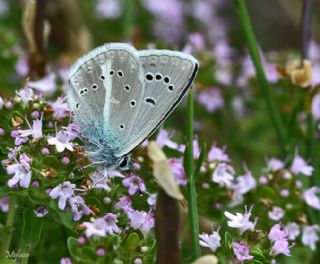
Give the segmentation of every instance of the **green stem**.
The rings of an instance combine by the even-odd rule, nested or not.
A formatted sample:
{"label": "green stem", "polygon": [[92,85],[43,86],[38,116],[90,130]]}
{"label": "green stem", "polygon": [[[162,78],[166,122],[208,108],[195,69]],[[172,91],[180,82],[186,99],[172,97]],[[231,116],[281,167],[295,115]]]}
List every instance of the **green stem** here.
{"label": "green stem", "polygon": [[280,117],[279,112],[273,99],[272,93],[268,82],[265,75],[263,67],[261,61],[259,50],[257,46],[256,41],[251,24],[247,8],[243,0],[234,0],[241,22],[249,49],[250,56],[253,62],[256,71],[257,79],[267,105],[267,107],[270,117],[278,138],[280,144],[284,155],[287,151],[286,150],[286,135],[284,127]]}
{"label": "green stem", "polygon": [[2,245],[0,255],[0,259],[6,257],[6,253],[10,250],[10,245],[13,232],[13,228],[14,218],[15,212],[16,198],[15,196],[11,196],[9,202],[9,211],[8,211],[5,225],[6,229],[1,239],[2,241]]}
{"label": "green stem", "polygon": [[134,20],[134,7],[135,3],[133,3],[133,0],[124,0],[122,1],[124,13],[123,20],[123,34],[125,41],[131,41],[133,36]]}
{"label": "green stem", "polygon": [[188,95],[188,115],[187,122],[188,120],[187,129],[187,138],[188,144],[187,160],[186,164],[187,168],[187,177],[188,181],[187,188],[187,196],[189,207],[188,213],[189,215],[189,219],[190,231],[192,243],[192,256],[193,260],[199,258],[201,254],[200,250],[199,239],[199,224],[197,208],[197,196],[195,182],[194,164],[193,153],[193,138],[194,134],[193,121],[193,95],[191,89]]}

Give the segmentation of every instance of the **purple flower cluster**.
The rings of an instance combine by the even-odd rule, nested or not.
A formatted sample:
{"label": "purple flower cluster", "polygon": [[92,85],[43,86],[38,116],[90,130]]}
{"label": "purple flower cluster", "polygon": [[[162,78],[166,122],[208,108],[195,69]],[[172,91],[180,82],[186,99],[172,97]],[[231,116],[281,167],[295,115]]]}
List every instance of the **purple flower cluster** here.
{"label": "purple flower cluster", "polygon": [[86,228],[85,233],[86,237],[96,236],[103,237],[107,235],[111,235],[115,233],[120,233],[121,231],[119,227],[117,225],[117,217],[116,215],[111,213],[107,213],[104,217],[97,218],[91,222],[83,222],[82,225]]}
{"label": "purple flower cluster", "polygon": [[9,175],[15,175],[8,182],[8,186],[11,188],[17,186],[19,186],[23,188],[28,188],[30,184],[31,180],[32,173],[31,164],[31,159],[25,154],[21,154],[18,162],[17,160],[16,163],[7,166],[6,170]]}
{"label": "purple flower cluster", "polygon": [[76,185],[71,183],[68,181],[66,181],[52,189],[49,194],[51,198],[56,199],[58,198],[58,206],[60,210],[64,210],[66,206],[67,202],[68,202],[70,206],[73,213],[73,217],[75,221],[76,221],[80,220],[83,215],[89,215],[91,212],[90,208],[86,205],[84,199],[80,196],[75,194],[75,191]]}
{"label": "purple flower cluster", "polygon": [[272,247],[272,251],[273,251],[275,255],[282,254],[287,255],[285,256],[290,256],[289,244],[288,239],[288,231],[284,229],[284,230],[281,229],[281,225],[279,224],[275,224],[271,229],[268,235],[268,237],[272,242],[273,243]]}

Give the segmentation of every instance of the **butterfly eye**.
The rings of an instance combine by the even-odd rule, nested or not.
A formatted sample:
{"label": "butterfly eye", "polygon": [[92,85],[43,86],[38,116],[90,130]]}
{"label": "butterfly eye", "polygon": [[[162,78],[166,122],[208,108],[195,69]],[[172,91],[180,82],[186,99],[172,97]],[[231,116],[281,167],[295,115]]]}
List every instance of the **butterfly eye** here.
{"label": "butterfly eye", "polygon": [[130,166],[130,157],[128,156],[123,157],[120,161],[119,164],[119,166],[118,164],[120,170],[128,170]]}

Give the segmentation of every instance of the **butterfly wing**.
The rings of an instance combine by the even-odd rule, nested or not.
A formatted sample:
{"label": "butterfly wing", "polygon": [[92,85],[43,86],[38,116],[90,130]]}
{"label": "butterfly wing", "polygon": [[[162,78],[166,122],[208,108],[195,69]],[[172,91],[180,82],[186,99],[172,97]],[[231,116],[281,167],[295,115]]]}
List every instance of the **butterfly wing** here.
{"label": "butterfly wing", "polygon": [[129,140],[120,148],[120,153],[116,154],[121,156],[130,152],[147,138],[151,134],[152,134],[174,109],[178,104],[191,86],[198,69],[198,62],[191,56],[177,51],[159,50],[147,50],[143,51],[137,51],[140,59],[145,87],[134,122],[130,134]]}
{"label": "butterfly wing", "polygon": [[143,82],[140,70],[140,61],[137,55],[137,51],[129,45],[117,43],[102,45],[81,58],[77,61],[70,71],[68,95],[68,99],[71,110],[75,113],[75,121],[80,124],[83,130],[92,125],[94,130],[101,129],[104,135],[111,133],[123,141],[127,141],[133,124],[130,120],[134,120],[137,113],[137,107],[143,95]]}

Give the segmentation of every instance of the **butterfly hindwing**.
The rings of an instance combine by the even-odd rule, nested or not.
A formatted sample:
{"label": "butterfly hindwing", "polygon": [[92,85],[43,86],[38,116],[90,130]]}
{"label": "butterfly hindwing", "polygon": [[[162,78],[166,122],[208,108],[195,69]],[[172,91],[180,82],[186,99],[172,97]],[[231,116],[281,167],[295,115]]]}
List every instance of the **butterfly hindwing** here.
{"label": "butterfly hindwing", "polygon": [[138,52],[141,63],[141,70],[145,87],[143,94],[135,120],[134,125],[130,133],[130,140],[124,143],[120,151],[119,155],[123,155],[129,153],[153,132],[165,119],[174,109],[181,100],[191,86],[196,74],[198,67],[198,63],[193,57],[180,52],[164,50],[147,50]]}

